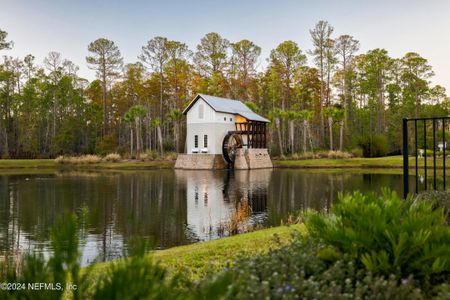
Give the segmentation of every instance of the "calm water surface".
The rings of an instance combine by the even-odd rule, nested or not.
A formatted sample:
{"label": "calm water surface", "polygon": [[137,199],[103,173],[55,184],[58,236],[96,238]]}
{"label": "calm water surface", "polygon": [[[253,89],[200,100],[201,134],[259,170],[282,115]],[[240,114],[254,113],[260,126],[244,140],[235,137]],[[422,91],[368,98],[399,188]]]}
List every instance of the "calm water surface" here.
{"label": "calm water surface", "polygon": [[277,226],[292,213],[308,208],[319,210],[327,210],[340,192],[356,190],[367,191],[378,191],[383,187],[389,187],[400,193],[402,188],[402,176],[393,174],[374,174],[349,171],[330,172],[279,169],[273,170],[233,171],[181,171],[166,170],[135,172],[58,172],[43,174],[0,175],[0,253],[17,253],[22,251],[35,250],[48,254],[51,250],[49,241],[50,231],[56,220],[64,211],[87,212],[85,224],[80,232],[83,264],[115,258],[126,255],[128,241],[135,236],[145,237],[152,240],[158,248],[163,248],[217,238],[228,234],[222,227],[242,203],[248,203],[252,212],[245,221],[249,226]]}

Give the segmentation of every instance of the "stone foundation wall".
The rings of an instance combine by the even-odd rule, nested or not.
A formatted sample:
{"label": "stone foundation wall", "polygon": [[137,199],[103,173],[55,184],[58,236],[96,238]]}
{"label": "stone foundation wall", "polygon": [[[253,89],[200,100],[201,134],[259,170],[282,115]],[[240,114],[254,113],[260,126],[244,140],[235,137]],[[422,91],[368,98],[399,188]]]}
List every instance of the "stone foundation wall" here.
{"label": "stone foundation wall", "polygon": [[175,165],[175,169],[188,169],[195,170],[195,169],[202,170],[221,169],[225,169],[229,166],[223,159],[222,155],[214,154],[179,154]]}
{"label": "stone foundation wall", "polygon": [[238,149],[235,158],[234,169],[240,170],[243,169],[254,169],[273,168],[273,165],[271,161],[270,156],[267,149]]}
{"label": "stone foundation wall", "polygon": [[[224,160],[222,155],[216,154],[179,154],[175,165],[175,169],[204,170],[224,169],[228,168],[228,163]],[[257,169],[274,168],[267,149],[238,149],[235,158],[234,169],[239,170]]]}

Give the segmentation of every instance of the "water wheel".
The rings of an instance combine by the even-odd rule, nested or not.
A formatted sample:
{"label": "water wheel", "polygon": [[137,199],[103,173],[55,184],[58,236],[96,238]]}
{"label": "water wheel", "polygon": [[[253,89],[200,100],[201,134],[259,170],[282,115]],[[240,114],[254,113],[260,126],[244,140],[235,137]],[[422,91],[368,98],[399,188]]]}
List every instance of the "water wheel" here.
{"label": "water wheel", "polygon": [[223,141],[222,148],[223,155],[226,161],[231,164],[234,162],[236,153],[238,148],[242,148],[243,144],[243,142],[241,136],[235,133],[231,132],[229,132],[225,137]]}

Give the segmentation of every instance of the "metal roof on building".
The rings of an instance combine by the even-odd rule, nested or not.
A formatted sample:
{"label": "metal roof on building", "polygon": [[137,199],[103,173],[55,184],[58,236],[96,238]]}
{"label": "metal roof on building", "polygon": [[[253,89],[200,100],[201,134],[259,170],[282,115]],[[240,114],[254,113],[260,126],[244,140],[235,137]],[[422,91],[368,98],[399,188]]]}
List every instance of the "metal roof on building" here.
{"label": "metal roof on building", "polygon": [[197,100],[201,98],[211,106],[216,112],[220,112],[233,114],[237,114],[251,121],[266,122],[266,123],[271,121],[255,113],[241,101],[202,94],[198,94],[190,103],[183,112],[185,115],[189,109],[194,105]]}

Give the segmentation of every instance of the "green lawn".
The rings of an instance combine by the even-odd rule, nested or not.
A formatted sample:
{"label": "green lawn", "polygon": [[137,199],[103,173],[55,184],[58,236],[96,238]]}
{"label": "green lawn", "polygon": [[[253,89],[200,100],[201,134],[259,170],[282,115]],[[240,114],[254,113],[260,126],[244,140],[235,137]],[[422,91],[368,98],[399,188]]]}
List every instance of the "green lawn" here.
{"label": "green lawn", "polygon": [[[105,162],[90,164],[58,164],[52,159],[36,159],[24,160],[0,159],[0,170],[29,169],[67,169],[122,170],[135,170],[158,169],[170,169],[174,167],[175,161],[149,161],[145,162],[137,161],[124,161],[115,163]],[[274,166],[278,168],[321,168],[325,169],[340,168],[354,168],[365,169],[370,168],[389,169],[398,169],[403,167],[403,158],[400,156],[394,156],[375,158],[361,158],[339,159],[317,159],[295,160],[273,160]],[[443,167],[443,157],[438,157],[436,162],[439,169]],[[427,164],[429,168],[433,168],[433,162],[432,157],[428,157]],[[410,156],[410,167],[413,168],[415,164],[415,158]],[[419,166],[424,166],[424,158],[419,159]],[[450,165],[450,158],[449,158],[446,164]]]}
{"label": "green lawn", "polygon": [[171,161],[148,161],[144,162],[138,161],[124,161],[115,163],[107,162],[103,162],[91,164],[58,164],[52,159],[31,159],[27,160],[5,159],[0,159],[0,170],[25,169],[112,169],[130,170],[143,169],[164,169],[173,168],[175,162]]}
{"label": "green lawn", "polygon": [[[252,255],[266,252],[279,247],[288,241],[292,232],[295,231],[305,232],[304,225],[292,225],[290,226],[282,226],[259,230],[254,232],[237,235],[216,240],[175,247],[155,252],[150,255],[163,266],[167,267],[171,271],[180,271],[194,280],[198,279],[210,272],[216,272],[221,270],[238,258],[241,255]],[[111,262],[99,263],[93,266],[91,276],[103,271]]]}
{"label": "green lawn", "polygon": [[[403,168],[403,158],[400,154],[399,156],[392,156],[376,158],[361,158],[339,159],[317,159],[295,160],[274,160],[274,166],[282,168]],[[443,161],[442,157],[438,157],[436,161],[437,167],[443,167]],[[427,167],[432,168],[433,164],[433,160],[432,157],[427,157]],[[415,158],[411,156],[409,160],[411,168],[415,166]],[[419,158],[419,166],[424,166],[424,158]],[[446,165],[450,165],[450,158],[446,161]]]}
{"label": "green lawn", "polygon": [[31,168],[29,169],[35,168],[46,169],[50,168],[54,168],[57,166],[56,162],[52,159],[0,159],[0,169],[12,169]]}

